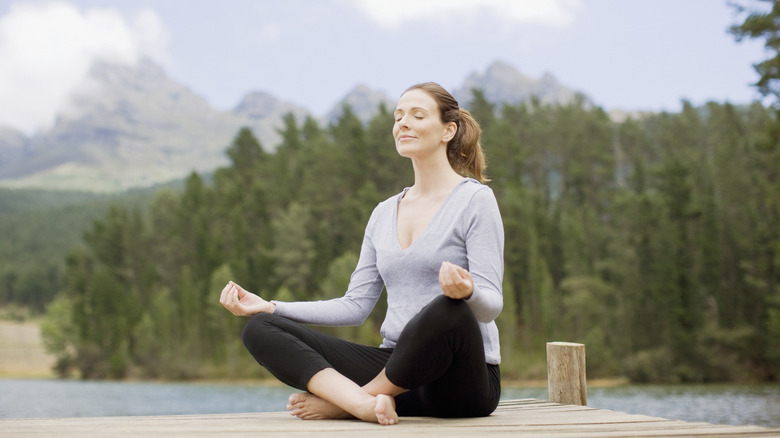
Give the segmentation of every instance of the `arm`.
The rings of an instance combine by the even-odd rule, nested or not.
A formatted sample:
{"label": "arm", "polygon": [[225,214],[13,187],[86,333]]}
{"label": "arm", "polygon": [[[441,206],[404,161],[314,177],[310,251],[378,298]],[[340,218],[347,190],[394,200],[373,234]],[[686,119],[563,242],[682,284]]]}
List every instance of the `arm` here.
{"label": "arm", "polygon": [[351,277],[347,292],[343,297],[320,301],[296,302],[286,302],[272,301],[276,308],[274,313],[302,323],[331,326],[352,326],[362,324],[373,309],[384,287],[384,283],[378,271],[375,249],[371,239],[375,211],[367,226],[357,266]]}
{"label": "arm", "polygon": [[374,307],[382,291],[384,284],[374,265],[363,265],[364,260],[361,254],[361,259],[351,278],[348,290],[344,296],[328,300],[291,302],[271,301],[277,307],[274,313],[302,323],[329,326],[352,326],[361,325],[366,319]]}
{"label": "arm", "polygon": [[466,248],[468,260],[468,270],[473,282],[473,291],[469,297],[465,298],[479,322],[489,322],[495,320],[500,313],[503,306],[502,285],[504,266],[504,231],[500,213],[497,202],[493,193],[487,186],[475,192],[467,209]]}
{"label": "arm", "polygon": [[376,268],[375,252],[369,242],[364,241],[358,265],[351,278],[347,293],[343,297],[324,301],[292,302],[266,301],[257,295],[247,291],[237,284],[231,281],[223,289],[220,296],[220,303],[228,310],[236,316],[251,316],[258,313],[275,313],[303,323],[332,326],[353,325],[359,325],[363,323],[375,305],[384,286]]}

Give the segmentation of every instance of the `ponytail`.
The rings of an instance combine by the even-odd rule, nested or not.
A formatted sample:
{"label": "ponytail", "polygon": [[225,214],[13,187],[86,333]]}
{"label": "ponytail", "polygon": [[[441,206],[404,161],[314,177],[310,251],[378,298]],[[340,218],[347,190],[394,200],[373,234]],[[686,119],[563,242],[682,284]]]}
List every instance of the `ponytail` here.
{"label": "ponytail", "polygon": [[442,123],[454,122],[457,127],[457,132],[447,145],[447,154],[448,160],[453,169],[460,175],[471,177],[483,183],[491,181],[485,176],[486,164],[486,159],[480,143],[481,129],[478,123],[468,111],[459,107],[458,103],[451,94],[438,84],[433,82],[428,82],[414,85],[406,90],[420,89],[430,95],[438,104]]}
{"label": "ponytail", "polygon": [[456,122],[458,129],[455,136],[447,145],[447,154],[450,164],[456,172],[464,176],[470,176],[484,184],[491,180],[485,176],[486,164],[486,159],[480,141],[481,133],[481,129],[478,123],[466,109],[459,108],[459,122]]}

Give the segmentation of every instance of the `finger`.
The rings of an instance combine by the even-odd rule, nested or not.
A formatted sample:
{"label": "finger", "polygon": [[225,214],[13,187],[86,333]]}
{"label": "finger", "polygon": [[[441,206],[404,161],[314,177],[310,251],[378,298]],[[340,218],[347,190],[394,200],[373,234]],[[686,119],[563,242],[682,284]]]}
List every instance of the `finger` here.
{"label": "finger", "polygon": [[454,267],[454,272],[461,278],[465,278],[469,276],[470,275],[468,271],[460,266],[456,265],[452,265],[453,269]]}
{"label": "finger", "polygon": [[440,271],[439,276],[439,282],[441,287],[444,288],[449,284],[449,281],[448,276],[445,269],[443,267]]}
{"label": "finger", "polygon": [[457,265],[450,264],[450,280],[452,284],[458,287],[468,289],[471,287],[472,281],[469,271]]}
{"label": "finger", "polygon": [[451,298],[455,298],[456,290],[454,285],[450,282],[446,280],[444,280],[440,282],[440,287],[444,295],[449,297]]}
{"label": "finger", "polygon": [[230,293],[231,295],[230,289],[229,289],[224,292],[224,295],[220,297],[220,303],[225,307],[229,306],[231,300],[230,299]]}
{"label": "finger", "polygon": [[457,280],[459,276],[455,270],[455,266],[448,262],[444,262],[440,271],[440,283],[448,285],[452,284]]}
{"label": "finger", "polygon": [[469,272],[461,272],[459,271],[455,273],[456,276],[455,283],[461,285],[468,285],[471,283],[470,274],[467,273]]}
{"label": "finger", "polygon": [[245,289],[236,283],[232,282],[231,283],[234,287],[239,298],[240,299],[249,293],[245,290]]}
{"label": "finger", "polygon": [[223,289],[223,294],[220,299],[220,303],[226,308],[232,312],[231,305],[231,300],[232,288],[229,284],[224,291]]}
{"label": "finger", "polygon": [[448,262],[442,262],[442,264],[440,268],[440,276],[446,276],[450,274],[452,267],[451,269],[451,264]]}
{"label": "finger", "polygon": [[228,305],[231,305],[235,300],[235,287],[234,283],[230,282],[228,285],[228,288],[226,296],[226,301]]}
{"label": "finger", "polygon": [[465,269],[460,266],[459,265],[447,262],[447,266],[449,271],[453,273],[467,272]]}
{"label": "finger", "polygon": [[231,287],[231,283],[228,283],[223,289],[221,292],[220,297],[220,303],[224,305],[227,301],[228,293]]}
{"label": "finger", "polygon": [[225,306],[235,315],[239,315],[238,310],[239,303],[239,299],[235,287],[231,287],[227,298],[227,302]]}

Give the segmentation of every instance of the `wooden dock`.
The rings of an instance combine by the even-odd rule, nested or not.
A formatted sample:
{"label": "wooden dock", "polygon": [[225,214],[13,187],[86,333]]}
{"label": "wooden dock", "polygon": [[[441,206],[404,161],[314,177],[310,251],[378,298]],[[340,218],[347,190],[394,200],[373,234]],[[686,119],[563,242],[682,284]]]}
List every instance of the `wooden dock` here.
{"label": "wooden dock", "polygon": [[268,436],[295,437],[315,435],[319,437],[364,437],[370,434],[371,438],[404,436],[451,437],[483,437],[499,435],[523,437],[715,437],[780,437],[780,429],[771,429],[754,426],[735,426],[686,422],[598,409],[585,406],[566,405],[531,399],[502,401],[497,410],[490,417],[466,419],[439,419],[424,417],[402,417],[399,424],[392,426],[381,426],[353,420],[301,421],[285,412],[263,413],[159,416],[34,419],[0,419],[0,437],[167,437],[247,437]]}

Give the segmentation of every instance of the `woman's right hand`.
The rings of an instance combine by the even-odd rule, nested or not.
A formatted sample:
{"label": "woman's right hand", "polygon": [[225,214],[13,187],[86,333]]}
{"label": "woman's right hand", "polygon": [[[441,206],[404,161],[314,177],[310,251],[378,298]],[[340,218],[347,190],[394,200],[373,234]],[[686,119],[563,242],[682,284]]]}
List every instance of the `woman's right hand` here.
{"label": "woman's right hand", "polygon": [[257,295],[249,292],[245,290],[240,286],[234,282],[230,281],[221,292],[220,303],[228,310],[236,316],[251,316],[258,313],[271,313],[277,308],[275,304],[262,299]]}

